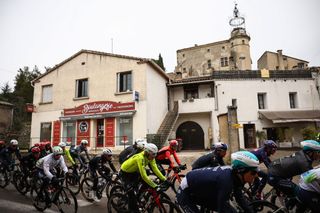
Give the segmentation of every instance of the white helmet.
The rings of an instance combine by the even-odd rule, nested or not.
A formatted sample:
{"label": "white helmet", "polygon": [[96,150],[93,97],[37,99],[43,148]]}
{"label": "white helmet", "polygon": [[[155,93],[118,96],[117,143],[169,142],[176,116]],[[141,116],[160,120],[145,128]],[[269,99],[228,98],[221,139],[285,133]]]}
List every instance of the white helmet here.
{"label": "white helmet", "polygon": [[145,139],[136,139],[135,142],[137,148],[140,149],[144,149],[144,148],[147,143]]}
{"label": "white helmet", "polygon": [[53,155],[62,155],[63,154],[63,150],[62,149],[60,146],[57,146],[53,147]]}
{"label": "white helmet", "polygon": [[304,151],[320,151],[320,143],[314,140],[307,140],[300,142],[300,143]]}
{"label": "white helmet", "polygon": [[103,150],[102,155],[109,155],[109,156],[113,154],[112,151],[113,150],[111,150],[107,148]]}
{"label": "white helmet", "polygon": [[147,143],[144,147],[145,152],[146,152],[150,154],[156,155],[158,151],[158,148],[155,144],[151,143]]}
{"label": "white helmet", "polygon": [[10,142],[11,145],[18,145],[18,141],[16,139],[12,139]]}
{"label": "white helmet", "polygon": [[61,148],[66,147],[66,143],[65,142],[61,142],[57,145],[61,147]]}
{"label": "white helmet", "polygon": [[88,140],[84,139],[82,141],[81,139],[81,144],[89,145],[88,144]]}
{"label": "white helmet", "polygon": [[239,151],[231,154],[231,158],[232,162],[231,163],[233,168],[236,169],[245,169],[254,170],[258,170],[259,162],[258,158],[253,154],[251,152],[245,151]]}

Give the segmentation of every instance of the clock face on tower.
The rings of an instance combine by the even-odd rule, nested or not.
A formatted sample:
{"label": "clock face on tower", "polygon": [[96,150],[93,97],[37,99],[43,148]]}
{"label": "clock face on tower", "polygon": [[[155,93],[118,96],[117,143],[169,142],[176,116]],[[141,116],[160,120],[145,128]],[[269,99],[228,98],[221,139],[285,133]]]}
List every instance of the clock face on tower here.
{"label": "clock face on tower", "polygon": [[229,21],[229,24],[234,27],[237,27],[245,23],[245,19],[242,17],[235,17],[233,18]]}

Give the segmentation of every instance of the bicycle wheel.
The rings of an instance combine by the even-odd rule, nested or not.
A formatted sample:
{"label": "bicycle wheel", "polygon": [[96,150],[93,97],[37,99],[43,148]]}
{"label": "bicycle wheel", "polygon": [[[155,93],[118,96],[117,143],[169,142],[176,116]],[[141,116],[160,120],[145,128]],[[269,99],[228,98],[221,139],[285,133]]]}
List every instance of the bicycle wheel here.
{"label": "bicycle wheel", "polygon": [[182,180],[185,176],[184,174],[179,174],[177,178],[176,176],[173,180],[173,183],[172,188],[175,193],[176,194],[180,185],[180,184]]}
{"label": "bicycle wheel", "polygon": [[9,184],[10,180],[8,172],[4,169],[2,169],[2,171],[0,173],[0,187],[3,188],[4,188]]}
{"label": "bicycle wheel", "polygon": [[93,184],[93,180],[90,178],[84,178],[81,183],[80,185],[80,189],[81,193],[83,196],[87,201],[92,202],[94,201],[93,196],[95,192],[92,190]]}
{"label": "bicycle wheel", "polygon": [[66,181],[65,179],[66,187],[69,189],[76,195],[80,192],[80,182],[79,177],[72,173],[67,173],[66,176]]}
{"label": "bicycle wheel", "polygon": [[117,185],[113,186],[110,190],[110,196],[109,194],[110,198],[113,194],[117,193],[120,193],[125,194],[126,192],[125,188],[121,185]]}
{"label": "bicycle wheel", "polygon": [[116,213],[114,212],[121,213],[128,213],[130,212],[129,205],[129,200],[127,194],[117,193],[113,193],[108,200],[107,207],[107,209],[108,213]]}
{"label": "bicycle wheel", "polygon": [[155,202],[151,207],[147,209],[147,212],[152,213],[182,213],[182,212],[178,206],[171,201],[169,200],[160,198],[160,202],[158,203]]}
{"label": "bicycle wheel", "polygon": [[26,179],[25,179],[23,174],[20,173],[16,175],[14,185],[18,192],[22,194],[23,195],[25,195],[28,191],[29,189]]}
{"label": "bicycle wheel", "polygon": [[78,208],[77,200],[75,195],[70,189],[63,187],[57,194],[54,201],[55,204],[58,208],[61,213],[76,213]]}
{"label": "bicycle wheel", "polygon": [[258,212],[269,213],[273,212],[277,210],[278,213],[282,212],[280,208],[275,205],[267,201],[261,200],[256,200],[258,201],[254,201],[250,203],[249,204],[250,207],[253,208],[254,212]]}
{"label": "bicycle wheel", "polygon": [[47,207],[45,200],[45,194],[44,192],[40,190],[41,184],[42,186],[42,181],[39,179],[35,180],[34,181],[33,186],[31,188],[30,194],[34,207],[39,211],[44,211]]}

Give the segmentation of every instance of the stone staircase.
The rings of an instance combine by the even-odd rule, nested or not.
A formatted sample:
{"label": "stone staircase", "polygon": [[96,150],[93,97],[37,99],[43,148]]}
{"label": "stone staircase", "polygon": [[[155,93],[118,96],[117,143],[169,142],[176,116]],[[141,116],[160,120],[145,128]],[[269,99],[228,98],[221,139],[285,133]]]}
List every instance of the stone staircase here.
{"label": "stone staircase", "polygon": [[178,102],[175,102],[174,105],[173,110],[168,111],[164,119],[157,132],[157,134],[153,135],[152,136],[148,142],[151,142],[155,144],[160,148],[164,146],[167,141],[172,130],[178,118]]}

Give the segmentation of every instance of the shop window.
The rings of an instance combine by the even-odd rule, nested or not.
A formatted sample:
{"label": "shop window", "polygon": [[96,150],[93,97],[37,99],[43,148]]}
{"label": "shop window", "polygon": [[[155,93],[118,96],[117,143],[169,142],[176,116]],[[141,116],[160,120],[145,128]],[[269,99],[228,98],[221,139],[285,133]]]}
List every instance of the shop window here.
{"label": "shop window", "polygon": [[52,102],[52,85],[44,85],[46,86],[42,86],[42,98],[41,102],[43,103],[47,103]]}
{"label": "shop window", "polygon": [[258,108],[261,109],[266,109],[266,93],[258,93]]}
{"label": "shop window", "polygon": [[130,71],[128,72],[122,72],[117,74],[118,90],[118,92],[123,92],[132,91],[132,72]]}
{"label": "shop window", "polygon": [[132,134],[133,128],[133,119],[130,117],[120,117],[122,118],[118,118],[117,123],[118,136],[117,139],[117,145],[125,146],[134,144],[133,143],[133,132]]}
{"label": "shop window", "polygon": [[76,122],[72,121],[67,121],[69,122],[63,122],[63,126],[62,141],[64,141],[71,145],[75,145],[76,139]]}
{"label": "shop window", "polygon": [[88,97],[88,79],[80,79],[76,81],[76,98],[87,97]]}
{"label": "shop window", "polygon": [[297,93],[295,92],[290,92],[289,95],[290,108],[293,109],[293,108],[297,108]]}
{"label": "shop window", "polygon": [[40,128],[41,128],[40,131],[40,141],[51,141],[51,132],[52,126],[51,122],[47,122],[45,123],[41,123]]}

